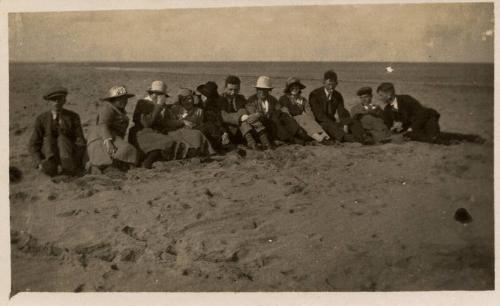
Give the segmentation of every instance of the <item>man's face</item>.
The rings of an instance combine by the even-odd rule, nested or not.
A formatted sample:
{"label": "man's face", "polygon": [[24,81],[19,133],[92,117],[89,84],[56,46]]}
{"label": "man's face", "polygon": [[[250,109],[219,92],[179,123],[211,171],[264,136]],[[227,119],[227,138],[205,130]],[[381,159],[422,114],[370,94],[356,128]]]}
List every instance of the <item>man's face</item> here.
{"label": "man's face", "polygon": [[324,87],[327,91],[331,92],[335,89],[338,84],[337,80],[327,79],[323,81]]}
{"label": "man's face", "polygon": [[362,104],[363,105],[367,105],[371,104],[372,100],[372,95],[368,94],[364,94],[364,95],[359,96],[359,99]]}
{"label": "man's face", "polygon": [[379,96],[379,100],[386,104],[390,104],[394,98],[394,93],[390,92],[388,92],[380,90],[380,91],[377,92],[378,96]]}
{"label": "man's face", "polygon": [[190,110],[193,108],[194,104],[194,100],[193,96],[188,96],[184,98],[183,97],[181,104],[185,109],[189,111]]}
{"label": "man's face", "polygon": [[48,103],[52,111],[54,111],[59,112],[63,107],[63,106],[66,102],[66,96],[62,95],[60,96],[54,97],[54,98],[48,101]]}
{"label": "man's face", "polygon": [[267,98],[269,95],[270,89],[258,88],[256,90],[257,97],[262,100]]}
{"label": "man's face", "polygon": [[238,84],[232,84],[228,83],[225,88],[225,92],[227,96],[232,97],[236,96],[239,93],[240,89],[240,85]]}

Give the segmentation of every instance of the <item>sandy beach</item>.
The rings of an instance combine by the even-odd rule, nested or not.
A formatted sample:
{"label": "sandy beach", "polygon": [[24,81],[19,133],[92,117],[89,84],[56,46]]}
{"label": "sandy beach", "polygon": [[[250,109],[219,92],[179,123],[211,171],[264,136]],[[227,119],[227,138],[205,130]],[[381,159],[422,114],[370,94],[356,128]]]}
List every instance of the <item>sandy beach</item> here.
{"label": "sandy beach", "polygon": [[[448,290],[492,290],[494,286],[493,153],[493,78],[476,82],[450,79],[445,72],[441,78],[424,82],[415,73],[415,79],[391,79],[399,92],[410,94],[440,112],[442,131],[477,134],[487,139],[484,144],[465,143],[447,146],[412,142],[371,146],[348,144],[340,146],[282,146],[271,152],[230,153],[222,159],[210,162],[197,159],[155,163],[152,170],[134,169],[124,174],[92,175],[76,178],[46,177],[31,168],[27,146],[35,116],[47,108],[41,97],[44,89],[55,82],[69,88],[67,108],[80,113],[85,132],[95,119],[97,101],[111,85],[123,84],[140,98],[152,80],[165,80],[174,94],[180,86],[192,87],[212,79],[222,87],[225,75],[234,73],[242,76],[242,94],[252,94],[256,76],[229,64],[210,73],[194,73],[208,70],[193,63],[190,69],[165,69],[97,67],[93,65],[10,64],[10,166],[21,170],[23,178],[10,184],[12,294],[23,291],[381,291]],[[338,90],[343,93],[348,110],[355,102],[355,90],[362,86],[377,86],[383,75],[358,76],[355,65],[340,69]],[[305,95],[320,84],[321,72],[336,65],[325,65],[319,71],[298,67],[285,71],[273,66],[267,68],[276,85],[273,94],[279,98],[286,78],[292,74],[302,77],[306,86]],[[458,208],[465,208],[472,217],[472,222],[464,224],[455,220],[454,215]],[[135,97],[126,108],[130,116],[135,106]]]}

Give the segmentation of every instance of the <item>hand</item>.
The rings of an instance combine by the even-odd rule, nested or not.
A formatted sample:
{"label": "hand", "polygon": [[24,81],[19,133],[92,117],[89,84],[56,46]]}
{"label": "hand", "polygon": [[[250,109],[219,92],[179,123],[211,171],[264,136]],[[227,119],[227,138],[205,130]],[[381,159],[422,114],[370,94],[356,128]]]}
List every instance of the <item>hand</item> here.
{"label": "hand", "polygon": [[240,121],[243,122],[247,120],[249,116],[245,114],[240,117]]}
{"label": "hand", "polygon": [[42,171],[43,169],[42,163],[41,163],[37,165],[37,169],[38,171]]}
{"label": "hand", "polygon": [[260,114],[258,113],[254,113],[249,115],[247,120],[250,124],[255,122],[259,120],[260,116]]}
{"label": "hand", "polygon": [[191,122],[186,120],[183,120],[185,126],[189,128],[193,128],[194,127],[194,123]]}
{"label": "hand", "polygon": [[159,95],[156,102],[157,102],[157,104],[161,106],[165,106],[166,104],[167,97],[164,95]]}
{"label": "hand", "polygon": [[112,140],[110,139],[104,141],[104,144],[106,148],[107,153],[111,156],[115,154],[117,150],[117,149]]}
{"label": "hand", "polygon": [[222,144],[225,145],[229,144],[230,142],[229,136],[227,132],[224,132],[221,138],[222,138],[221,141]]}
{"label": "hand", "polygon": [[402,123],[400,122],[395,122],[393,125],[393,127],[391,129],[392,132],[398,133],[402,131],[403,130],[402,125]]}
{"label": "hand", "polygon": [[346,134],[349,133],[349,129],[348,125],[344,125],[343,128],[343,129]]}

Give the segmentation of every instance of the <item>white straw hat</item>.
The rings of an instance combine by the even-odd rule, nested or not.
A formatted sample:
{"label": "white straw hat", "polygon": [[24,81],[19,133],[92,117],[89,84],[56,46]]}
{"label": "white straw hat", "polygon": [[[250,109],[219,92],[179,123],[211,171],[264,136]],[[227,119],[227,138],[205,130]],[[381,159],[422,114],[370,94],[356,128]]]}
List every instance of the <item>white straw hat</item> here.
{"label": "white straw hat", "polygon": [[260,76],[257,80],[256,85],[253,87],[257,88],[268,89],[273,89],[270,78],[266,76]]}

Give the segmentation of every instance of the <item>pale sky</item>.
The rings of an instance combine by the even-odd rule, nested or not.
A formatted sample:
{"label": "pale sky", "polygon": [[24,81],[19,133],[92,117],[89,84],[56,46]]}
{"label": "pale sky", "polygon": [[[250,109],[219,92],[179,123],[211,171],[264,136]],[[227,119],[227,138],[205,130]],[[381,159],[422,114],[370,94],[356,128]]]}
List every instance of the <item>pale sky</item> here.
{"label": "pale sky", "polygon": [[17,61],[276,61],[378,61],[493,62],[494,15],[492,3],[461,3],[455,4],[415,4],[303,6],[232,8],[145,10],[76,12],[42,13],[9,13],[9,46],[10,60]]}

